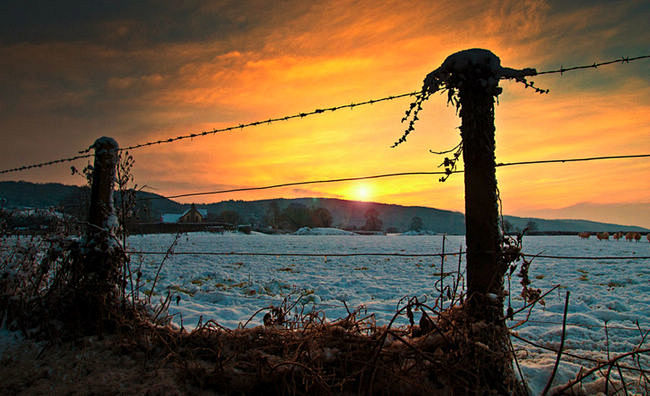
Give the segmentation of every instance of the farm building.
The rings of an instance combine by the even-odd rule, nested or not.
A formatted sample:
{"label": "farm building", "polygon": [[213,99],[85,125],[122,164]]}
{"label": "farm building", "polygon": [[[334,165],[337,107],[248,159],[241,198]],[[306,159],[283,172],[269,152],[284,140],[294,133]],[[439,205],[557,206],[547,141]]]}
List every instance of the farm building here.
{"label": "farm building", "polygon": [[181,214],[163,214],[161,217],[161,223],[202,223],[207,216],[207,209],[197,209],[193,203],[188,210]]}

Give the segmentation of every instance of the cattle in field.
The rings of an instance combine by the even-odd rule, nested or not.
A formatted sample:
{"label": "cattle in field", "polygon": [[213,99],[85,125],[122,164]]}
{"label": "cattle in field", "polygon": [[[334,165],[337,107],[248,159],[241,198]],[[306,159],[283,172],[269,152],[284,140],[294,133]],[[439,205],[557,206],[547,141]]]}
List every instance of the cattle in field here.
{"label": "cattle in field", "polygon": [[610,236],[608,232],[598,232],[596,235],[598,240],[609,240],[609,236]]}
{"label": "cattle in field", "polygon": [[591,233],[587,232],[579,232],[578,235],[581,239],[588,239],[591,235]]}
{"label": "cattle in field", "polygon": [[614,233],[612,237],[616,240],[618,240],[624,236],[625,235],[621,232],[618,232]]}
{"label": "cattle in field", "polygon": [[650,243],[650,234],[649,232],[646,236],[646,237]]}
{"label": "cattle in field", "polygon": [[627,232],[625,236],[625,237],[627,241],[631,241],[634,240],[638,242],[641,238],[641,236],[639,232]]}

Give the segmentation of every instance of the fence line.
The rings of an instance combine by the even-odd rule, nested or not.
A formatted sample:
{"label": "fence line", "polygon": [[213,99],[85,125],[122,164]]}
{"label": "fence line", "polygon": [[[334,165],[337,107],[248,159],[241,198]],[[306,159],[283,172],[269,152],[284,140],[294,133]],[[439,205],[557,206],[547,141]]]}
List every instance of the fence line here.
{"label": "fence line", "polygon": [[[296,253],[234,252],[222,252],[188,251],[173,252],[171,255],[194,255],[217,256],[249,256],[304,257],[355,257],[374,256],[397,257],[435,257],[458,256],[466,255],[466,251],[438,253],[402,253],[380,252],[339,253]],[[526,258],[539,258],[564,260],[650,260],[650,256],[570,256],[550,255],[522,253],[522,256]],[[149,251],[127,250],[124,253],[138,255],[164,255],[169,253],[166,251]],[[0,251],[14,250],[12,248],[1,246]]]}
{"label": "fence line", "polygon": [[[375,252],[353,253],[281,253],[235,252],[213,252],[191,251],[183,251],[179,252],[173,252],[172,255],[210,255],[217,256],[221,255],[226,256],[276,256],[280,257],[284,256],[305,257],[344,257],[367,256],[386,256],[409,257],[436,257],[465,255],[466,251],[443,253],[391,253]],[[568,256],[548,255],[522,253],[523,257],[532,258],[564,259],[571,260],[650,260],[650,256]],[[147,251],[127,250],[125,253],[143,255],[163,255],[169,253],[166,251]]]}
{"label": "fence line", "polygon": [[633,259],[645,260],[650,259],[650,256],[565,256],[549,255],[545,255],[521,254],[525,257],[530,258],[538,258],[557,259],[580,260],[635,260]]}
{"label": "fence line", "polygon": [[592,161],[614,159],[622,159],[641,158],[645,158],[650,157],[650,154],[636,154],[632,155],[623,155],[601,156],[593,157],[577,158],[563,159],[543,160],[527,161],[504,163],[497,163],[496,166],[501,167],[521,165],[541,164],[552,163],[581,162],[586,161]]}
{"label": "fence line", "polygon": [[596,68],[601,66],[613,64],[618,63],[628,63],[632,61],[643,59],[650,58],[650,55],[641,55],[643,56],[631,57],[623,57],[616,59],[599,63],[594,62],[593,64],[587,65],[576,66],[565,68],[561,66],[559,69],[537,72],[536,75],[552,74],[557,73],[563,74],[564,72],[585,69],[589,69]]}
{"label": "fence line", "polygon": [[[618,326],[614,325],[614,326],[608,324],[607,327],[608,329],[612,329],[632,331],[641,331],[643,332],[650,331],[650,329],[646,329],[633,327]],[[565,325],[572,326],[588,328],[605,328],[605,325],[598,325],[583,323],[573,323],[567,321]],[[527,323],[550,324],[558,325],[562,325],[564,322],[556,321],[552,321],[536,320],[530,319],[525,322]],[[513,319],[512,321],[517,321]]]}
{"label": "fence line", "polygon": [[[304,118],[310,116],[327,112],[333,112],[340,109],[351,108],[378,103],[416,95],[422,91],[411,92],[388,96],[376,99],[372,99],[360,102],[355,102],[348,104],[316,109],[311,111],[305,112],[257,121],[229,126],[229,127],[220,128],[163,139],[128,146],[119,148],[118,151],[125,151],[138,149],[144,147],[161,144],[170,143],[182,140],[206,136],[229,131],[267,124],[299,118]],[[93,154],[88,154],[93,147],[78,151],[81,155],[72,157],[59,159],[52,161],[39,163],[8,169],[0,170],[0,174],[23,171],[34,168],[52,165],[59,163],[72,161],[80,159],[93,157]]]}
{"label": "fence line", "polygon": [[352,103],[348,104],[316,109],[312,111],[299,113],[291,115],[274,118],[262,121],[258,121],[221,128],[216,128],[212,130],[189,134],[166,139],[148,142],[120,148],[120,151],[131,150],[137,149],[148,146],[175,142],[180,140],[189,139],[240,129],[266,124],[298,118],[304,118],[312,115],[321,114],[327,112],[333,112],[340,109],[357,107],[412,96],[418,95],[420,91],[411,92],[393,95],[377,99],[372,99],[360,102]]}
{"label": "fence line", "polygon": [[[182,251],[180,252],[174,252],[170,255],[202,255],[225,256],[276,256],[281,257],[285,256],[302,257],[345,257],[368,256],[385,256],[408,257],[432,257],[455,256],[467,254],[463,251],[459,252],[441,253],[387,253],[377,252],[355,253],[279,253],[245,252],[202,252]],[[165,254],[168,252],[156,251],[145,251],[127,250],[126,253],[142,255],[154,255]]]}
{"label": "fence line", "polygon": [[[366,176],[317,180],[296,182],[291,182],[264,186],[256,187],[250,187],[222,190],[211,191],[192,193],[187,193],[169,196],[139,198],[138,200],[146,200],[169,199],[194,196],[218,194],[238,192],[253,191],[270,189],[302,185],[331,183],[352,181],[373,179],[402,176],[427,175],[440,175],[447,174],[447,172],[441,171],[424,171],[420,172],[406,172],[383,174]],[[454,173],[459,173],[463,171],[457,171]]]}
{"label": "fence line", "polygon": [[46,162],[32,164],[30,165],[26,165],[14,168],[0,170],[0,174],[5,174],[14,172],[18,172],[30,169],[43,167],[66,162],[71,162],[80,159],[89,158],[95,156],[92,154],[86,154],[65,158],[63,158]]}
{"label": "fence line", "polygon": [[[378,307],[370,307],[365,303],[361,304],[368,313],[379,312],[394,314],[398,309],[390,309]],[[307,302],[303,305],[313,305],[315,307],[320,307],[340,309],[345,309],[350,308],[343,305],[328,303]],[[630,331],[635,331],[648,332],[650,329],[612,325],[607,324],[607,328],[610,329]],[[569,326],[580,327],[589,329],[600,328],[605,328],[605,325],[597,325],[582,323],[568,322],[565,324]],[[547,321],[528,319],[525,323],[551,324],[558,325],[562,325],[564,322],[552,321]],[[246,299],[260,299],[260,296],[254,295],[243,294],[237,297],[240,297]],[[512,319],[511,322],[515,322],[518,320]]]}
{"label": "fence line", "polygon": [[[209,195],[250,191],[255,191],[302,185],[332,183],[383,178],[407,176],[438,175],[447,175],[457,173],[463,173],[464,170],[436,171],[402,172],[365,176],[307,181],[282,183],[271,185],[255,187],[249,187],[230,189],[178,194],[176,195],[139,198],[138,201],[144,201],[162,199],[170,199],[195,196]],[[557,159],[528,161],[501,163],[496,164],[496,167],[502,167],[537,164],[575,162],[618,159],[649,158],[650,154],[635,154],[633,155],[623,155]]]}
{"label": "fence line", "polygon": [[[216,128],[209,131],[194,133],[127,146],[119,149],[121,151],[137,149],[148,146],[174,142],[186,139],[190,139],[240,129],[281,121],[286,121],[291,119],[308,117],[308,116],[330,112],[345,108],[352,108],[387,101],[393,100],[404,97],[415,96],[422,94],[422,90],[419,90],[400,94],[392,95],[377,99],[372,99],[360,102],[317,109],[310,111],[258,121],[221,128]],[[561,66],[560,69],[551,70],[536,72],[535,75],[551,74],[584,69],[589,69],[617,63],[627,63],[638,60],[650,58],[650,54],[634,57],[623,57],[608,61],[586,65],[575,66],[567,68]],[[0,170],[0,174],[23,171],[34,168],[52,165],[91,157],[90,148],[79,151],[81,155],[17,167],[8,169]]]}

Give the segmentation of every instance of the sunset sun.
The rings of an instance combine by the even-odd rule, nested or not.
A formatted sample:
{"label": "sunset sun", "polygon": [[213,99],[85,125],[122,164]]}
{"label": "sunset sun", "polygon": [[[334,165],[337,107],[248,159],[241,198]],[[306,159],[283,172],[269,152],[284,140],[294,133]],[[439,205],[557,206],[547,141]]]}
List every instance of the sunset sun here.
{"label": "sunset sun", "polygon": [[363,201],[367,201],[371,199],[372,195],[372,187],[366,184],[358,184],[354,189],[351,195],[354,200]]}

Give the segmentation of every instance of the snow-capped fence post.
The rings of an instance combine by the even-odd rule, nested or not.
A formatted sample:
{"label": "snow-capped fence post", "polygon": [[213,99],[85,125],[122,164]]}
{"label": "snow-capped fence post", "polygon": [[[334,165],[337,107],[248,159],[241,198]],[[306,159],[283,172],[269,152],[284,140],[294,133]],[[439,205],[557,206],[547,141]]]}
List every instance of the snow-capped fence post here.
{"label": "snow-capped fence post", "polygon": [[80,315],[89,327],[94,327],[97,331],[101,332],[104,326],[104,321],[109,315],[110,305],[117,301],[121,268],[123,263],[114,235],[114,231],[117,226],[117,218],[114,213],[113,198],[113,192],[118,154],[118,143],[110,137],[101,137],[91,146],[95,151],[95,156],[92,176],[91,197],[89,216],[89,224],[87,229],[81,278],[76,293],[77,299],[76,304]]}
{"label": "snow-capped fence post", "polygon": [[526,394],[513,373],[512,358],[504,315],[504,277],[507,265],[502,249],[503,242],[499,230],[499,216],[495,153],[494,101],[503,90],[498,86],[501,79],[513,79],[542,92],[526,81],[525,77],[537,74],[534,69],[517,70],[501,66],[499,58],[490,51],[483,49],[469,49],[450,55],[439,68],[428,74],[421,90],[401,121],[409,121],[409,126],[393,147],[405,142],[408,135],[412,132],[423,102],[436,92],[446,89],[449,102],[455,104],[462,121],[460,129],[462,140],[451,159],[445,157],[446,176],[440,180],[445,180],[454,173],[456,163],[462,150],[464,165],[465,199],[467,299],[464,306],[467,322],[467,337],[470,346],[465,354],[470,364],[476,366],[475,392],[480,393],[477,389],[491,389],[488,393],[509,394]]}
{"label": "snow-capped fence post", "polygon": [[[496,173],[495,144],[494,101],[503,90],[498,86],[500,79],[511,78],[524,82],[524,76],[534,74],[533,69],[517,70],[501,67],[499,58],[490,51],[476,49],[459,52],[445,60],[447,71],[451,76],[446,80],[456,91],[458,98],[464,166],[466,240],[467,250],[467,311],[476,325],[470,336],[473,341],[487,346],[494,358],[492,367],[483,369],[481,375],[502,391],[507,389],[509,394],[522,392],[512,372],[512,360],[504,317],[504,277],[507,267],[502,251],[502,237],[499,231],[499,209]],[[480,351],[476,356],[482,356]]]}
{"label": "snow-capped fence post", "polygon": [[95,151],[95,155],[92,182],[89,221],[91,225],[88,233],[95,233],[103,229],[113,214],[114,216],[113,199],[113,191],[115,180],[115,172],[117,161],[117,156],[118,144],[113,138],[103,137],[96,140],[92,147]]}

